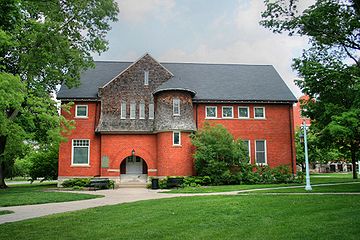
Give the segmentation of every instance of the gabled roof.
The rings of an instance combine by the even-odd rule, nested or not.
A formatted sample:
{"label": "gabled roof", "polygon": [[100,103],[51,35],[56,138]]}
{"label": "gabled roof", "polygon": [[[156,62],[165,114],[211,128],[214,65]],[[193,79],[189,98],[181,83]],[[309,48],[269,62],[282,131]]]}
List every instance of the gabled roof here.
{"label": "gabled roof", "polygon": [[[175,76],[157,88],[155,92],[170,90],[185,90],[195,93],[194,101],[258,101],[281,102],[296,102],[297,100],[272,65],[254,65],[232,64],[212,64],[190,63],[163,63],[161,64]],[[130,62],[111,62],[95,61],[96,66],[95,69],[87,70],[81,77],[81,85],[77,88],[69,89],[65,86],[62,86],[58,94],[58,99],[96,99],[97,95],[98,87],[102,87],[130,65]]]}

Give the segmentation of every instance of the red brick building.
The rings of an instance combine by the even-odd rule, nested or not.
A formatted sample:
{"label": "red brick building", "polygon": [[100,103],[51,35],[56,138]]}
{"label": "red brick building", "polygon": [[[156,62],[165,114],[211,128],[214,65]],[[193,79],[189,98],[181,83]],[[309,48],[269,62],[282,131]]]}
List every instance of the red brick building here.
{"label": "red brick building", "polygon": [[148,54],[133,62],[96,62],[96,67],[83,73],[80,87],[68,89],[65,85],[61,88],[57,96],[63,103],[74,102],[70,115],[62,112],[67,118],[75,120],[76,128],[69,137],[67,142],[61,143],[59,157],[59,181],[70,178],[99,176],[112,178],[118,183],[144,183],[149,176],[188,176],[194,174],[192,154],[194,150],[189,138],[190,134],[203,126],[205,122],[224,125],[236,138],[240,138],[247,143],[251,164],[266,164],[272,167],[285,164],[295,170],[295,161],[293,114],[293,105],[297,100],[273,67],[268,65],[210,64],[182,63],[159,63]]}

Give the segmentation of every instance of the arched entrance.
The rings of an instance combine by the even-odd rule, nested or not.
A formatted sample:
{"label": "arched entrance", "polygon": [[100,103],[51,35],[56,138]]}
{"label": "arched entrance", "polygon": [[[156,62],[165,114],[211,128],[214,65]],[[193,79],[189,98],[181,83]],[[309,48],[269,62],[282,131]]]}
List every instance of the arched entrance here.
{"label": "arched entrance", "polygon": [[123,159],[123,160],[120,165],[120,177],[121,183],[146,183],[147,179],[148,167],[145,161],[145,160],[138,156],[133,155],[135,156],[129,156]]}

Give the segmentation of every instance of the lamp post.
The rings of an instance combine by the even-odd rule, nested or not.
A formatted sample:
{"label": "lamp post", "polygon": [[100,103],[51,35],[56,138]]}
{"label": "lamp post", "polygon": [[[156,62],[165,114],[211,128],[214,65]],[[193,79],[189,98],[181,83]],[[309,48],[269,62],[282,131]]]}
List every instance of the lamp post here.
{"label": "lamp post", "polygon": [[310,184],[309,164],[308,156],[307,139],[307,129],[306,122],[304,121],[302,126],[303,132],[303,136],[301,133],[300,136],[300,140],[304,142],[305,156],[305,160],[306,178],[306,183],[305,190],[307,191],[311,191],[312,189],[311,185]]}

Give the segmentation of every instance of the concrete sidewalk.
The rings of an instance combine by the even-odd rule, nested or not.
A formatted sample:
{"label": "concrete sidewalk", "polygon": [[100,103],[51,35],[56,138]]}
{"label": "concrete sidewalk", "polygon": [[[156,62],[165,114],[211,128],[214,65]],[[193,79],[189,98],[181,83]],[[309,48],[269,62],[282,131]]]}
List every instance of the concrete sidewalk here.
{"label": "concrete sidewalk", "polygon": [[[56,203],[52,203],[32,205],[5,207],[0,207],[0,210],[7,210],[15,212],[10,214],[0,215],[0,224],[8,222],[12,222],[44,216],[53,214],[66,212],[102,206],[109,205],[113,205],[122,203],[133,202],[144,200],[168,198],[191,196],[229,195],[236,195],[240,193],[281,189],[290,188],[302,188],[305,186],[290,186],[286,187],[265,188],[242,190],[227,192],[201,193],[187,194],[179,194],[159,193],[164,190],[151,190],[143,188],[121,188],[114,190],[100,190],[92,192],[77,191],[71,191],[77,193],[83,193],[99,195],[103,195],[105,197],[86,200],[75,201]],[[350,182],[348,183],[318,184],[313,186],[327,186],[353,184],[360,184],[360,182]],[[337,193],[340,194],[352,194],[350,193]],[[307,192],[302,194],[308,194]]]}

